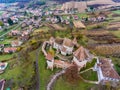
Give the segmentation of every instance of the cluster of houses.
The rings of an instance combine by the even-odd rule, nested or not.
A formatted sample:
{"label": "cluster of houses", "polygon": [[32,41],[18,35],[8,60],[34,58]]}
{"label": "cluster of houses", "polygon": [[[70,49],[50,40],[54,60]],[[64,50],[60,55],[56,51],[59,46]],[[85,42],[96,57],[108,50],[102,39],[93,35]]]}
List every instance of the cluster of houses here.
{"label": "cluster of houses", "polygon": [[[79,72],[81,68],[86,67],[86,64],[91,62],[94,59],[92,58],[96,58],[96,63],[93,68],[94,71],[97,71],[98,78],[98,82],[101,83],[101,81],[104,85],[106,81],[107,82],[110,81],[116,82],[120,81],[120,77],[113,67],[113,65],[111,61],[112,60],[110,60],[106,58],[102,58],[94,57],[94,55],[93,55],[88,51],[90,50],[88,50],[82,46],[78,45],[76,38],[73,39],[73,40],[66,38],[55,38],[51,37],[49,41],[46,41],[44,42],[42,47],[42,51],[46,59],[47,67],[47,69],[49,69],[53,70],[54,68],[55,67],[64,69],[69,67],[73,65],[77,65],[78,69]],[[56,59],[55,60],[55,55],[51,54],[50,52],[46,52],[46,49],[45,51],[46,46],[50,46],[55,49],[56,49],[56,54],[60,53],[62,57],[62,55],[68,57],[66,56],[72,55],[73,57],[71,62],[62,60]],[[76,50],[75,50],[75,46],[79,48]],[[61,59],[63,57],[59,58]]]}
{"label": "cluster of houses", "polygon": [[22,14],[17,14],[14,12],[5,12],[1,17],[0,15],[0,20],[3,24],[3,26],[0,26],[0,30],[1,30],[5,27],[9,27],[10,25],[8,21],[8,19],[11,19],[14,25],[15,24],[19,22],[19,19],[24,18],[24,15]]}
{"label": "cluster of houses", "polygon": [[0,52],[5,53],[13,53],[17,51],[17,47],[19,47],[20,46],[30,38],[30,33],[32,33],[32,29],[28,29],[30,30],[25,30],[21,31],[17,30],[12,30],[8,35],[12,37],[16,37],[18,39],[11,41],[12,42],[8,45],[4,44],[0,44]]}
{"label": "cluster of houses", "polygon": [[98,15],[100,16],[88,17],[84,18],[84,16],[81,21],[86,22],[102,22],[106,20],[106,16],[104,15]]}

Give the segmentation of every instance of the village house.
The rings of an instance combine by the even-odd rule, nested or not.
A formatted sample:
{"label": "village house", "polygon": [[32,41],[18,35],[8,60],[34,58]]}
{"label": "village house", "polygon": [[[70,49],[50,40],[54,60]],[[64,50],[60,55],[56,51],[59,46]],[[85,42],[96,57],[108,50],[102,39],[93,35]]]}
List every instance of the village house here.
{"label": "village house", "polygon": [[103,84],[105,84],[107,82],[116,82],[120,81],[120,77],[113,67],[113,65],[111,61],[112,61],[112,60],[105,58],[99,58],[101,59],[97,59],[97,61],[94,67],[94,71],[97,71],[98,77],[98,81],[102,83]]}
{"label": "village house", "polygon": [[76,20],[80,19],[79,18],[77,15],[73,15],[73,19]]}
{"label": "village house", "polygon": [[4,90],[5,84],[5,80],[3,79],[1,80],[0,81],[0,90]]}
{"label": "village house", "polygon": [[31,37],[29,35],[26,35],[18,37],[18,40],[22,42],[28,41],[27,40]]}
{"label": "village house", "polygon": [[87,27],[80,21],[73,21],[73,23],[76,29],[77,28],[85,29]]}
{"label": "village house", "polygon": [[4,53],[13,53],[17,51],[17,48],[13,47],[6,47],[8,48],[4,48],[3,52],[4,50]]}
{"label": "village house", "polygon": [[31,33],[27,30],[24,31],[23,30],[21,36],[25,36],[30,34]]}
{"label": "village house", "polygon": [[21,41],[15,40],[16,41],[12,41],[11,44],[12,47],[16,47],[21,45],[23,43]]}
{"label": "village house", "polygon": [[8,64],[9,63],[4,63],[0,62],[0,74],[3,73],[6,68]]}
{"label": "village house", "polygon": [[67,38],[64,38],[63,45],[62,43],[61,54],[63,55],[65,55],[70,54],[68,55],[72,54],[74,46],[73,41]]}
{"label": "village house", "polygon": [[89,51],[82,46],[81,46],[74,52],[73,53],[73,61],[79,68],[79,69],[83,67],[85,67],[87,62],[92,60],[93,56],[89,53]]}
{"label": "village house", "polygon": [[19,30],[12,30],[9,34],[9,35],[14,36],[20,35],[21,34]]}
{"label": "village house", "polygon": [[18,18],[16,16],[12,16],[11,19],[13,22],[13,23],[17,23],[18,22]]}

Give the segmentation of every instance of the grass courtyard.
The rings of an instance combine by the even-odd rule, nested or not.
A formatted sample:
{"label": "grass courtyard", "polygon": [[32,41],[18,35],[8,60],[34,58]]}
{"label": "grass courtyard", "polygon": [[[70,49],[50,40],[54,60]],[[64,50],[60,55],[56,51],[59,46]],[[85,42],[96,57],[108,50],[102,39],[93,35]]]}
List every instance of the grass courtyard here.
{"label": "grass courtyard", "polygon": [[87,71],[81,74],[80,74],[84,79],[93,81],[97,81],[98,80],[97,73],[98,72],[91,70],[93,69],[91,69]]}

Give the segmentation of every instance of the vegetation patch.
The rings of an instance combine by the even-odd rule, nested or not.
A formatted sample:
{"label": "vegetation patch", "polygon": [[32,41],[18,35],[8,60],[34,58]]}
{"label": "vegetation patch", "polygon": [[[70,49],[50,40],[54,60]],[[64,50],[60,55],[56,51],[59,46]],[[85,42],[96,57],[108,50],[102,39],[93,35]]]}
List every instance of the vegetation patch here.
{"label": "vegetation patch", "polygon": [[118,14],[120,14],[120,10],[115,10],[117,11],[113,11],[113,13]]}
{"label": "vegetation patch", "polygon": [[78,83],[79,84],[74,85],[76,84],[71,84],[64,80],[64,78],[60,77],[56,82],[53,88],[53,90],[88,90],[93,86],[95,85],[87,83],[84,82],[80,79]]}
{"label": "vegetation patch", "polygon": [[120,30],[116,30],[118,31],[111,31],[112,34],[117,37],[120,38]]}
{"label": "vegetation patch", "polygon": [[52,71],[46,68],[47,66],[46,67],[47,63],[46,65],[46,60],[42,52],[43,51],[40,51],[39,58],[39,69],[40,75],[39,73],[40,77],[40,86],[41,90],[46,90],[46,86],[48,82],[49,81],[51,76],[55,74],[56,71],[58,71],[58,69],[54,68],[54,70]]}
{"label": "vegetation patch", "polygon": [[97,73],[98,72],[91,70],[93,69],[91,69],[87,71],[81,74],[80,74],[84,79],[93,81],[97,81],[98,80]]}
{"label": "vegetation patch", "polygon": [[84,66],[80,71],[83,71],[90,68],[94,67],[95,64],[97,60],[96,59],[95,57],[92,61],[87,63],[85,68]]}

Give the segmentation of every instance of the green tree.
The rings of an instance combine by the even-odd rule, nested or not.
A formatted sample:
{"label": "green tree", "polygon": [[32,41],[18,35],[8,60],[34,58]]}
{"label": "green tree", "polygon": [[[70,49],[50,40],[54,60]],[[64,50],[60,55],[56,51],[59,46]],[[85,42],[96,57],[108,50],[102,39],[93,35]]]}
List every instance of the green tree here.
{"label": "green tree", "polygon": [[4,26],[4,24],[1,20],[0,22],[0,26]]}
{"label": "green tree", "polygon": [[13,22],[9,17],[8,21],[9,25],[13,25]]}

